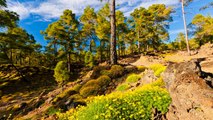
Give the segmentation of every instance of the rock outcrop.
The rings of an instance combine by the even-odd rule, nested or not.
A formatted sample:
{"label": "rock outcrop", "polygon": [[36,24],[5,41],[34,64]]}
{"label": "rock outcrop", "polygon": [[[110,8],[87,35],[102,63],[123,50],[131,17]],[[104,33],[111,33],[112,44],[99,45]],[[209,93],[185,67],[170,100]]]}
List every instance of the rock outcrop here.
{"label": "rock outcrop", "polygon": [[164,81],[172,99],[172,102],[170,106],[169,110],[167,114],[167,119],[170,120],[213,120],[213,89],[211,85],[212,84],[207,84],[205,77],[209,78],[207,73],[202,72],[199,62],[200,63],[202,59],[197,59],[188,62],[180,63],[172,63],[168,66],[166,71],[163,74]]}

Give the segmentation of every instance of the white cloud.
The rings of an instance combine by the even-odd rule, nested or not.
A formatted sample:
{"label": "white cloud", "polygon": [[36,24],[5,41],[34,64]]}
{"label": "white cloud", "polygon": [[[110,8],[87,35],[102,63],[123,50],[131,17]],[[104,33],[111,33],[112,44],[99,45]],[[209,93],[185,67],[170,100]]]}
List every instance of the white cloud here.
{"label": "white cloud", "polygon": [[32,9],[28,6],[26,6],[26,5],[21,3],[17,1],[13,2],[15,1],[8,1],[8,6],[9,10],[14,11],[19,14],[20,18],[20,19],[24,19],[28,17],[29,17],[29,13],[30,11],[28,10]]}
{"label": "white cloud", "polygon": [[[62,14],[63,10],[67,9],[71,9],[72,11],[78,15],[80,15],[82,14],[85,7],[89,5],[89,6],[93,7],[97,10],[103,6],[103,4],[107,2],[109,0],[102,0],[105,2],[100,2],[100,0],[44,0],[36,0],[28,2],[20,2],[16,0],[10,0],[8,3],[8,9],[16,12],[20,15],[21,19],[25,19],[29,17],[31,15],[37,15],[41,16],[44,20],[48,20],[58,18]],[[117,0],[116,3],[119,4],[118,9],[124,12],[126,16],[130,16],[129,15],[135,8],[142,7],[146,7],[146,8],[153,4],[158,4],[175,5],[177,4],[179,0]]]}

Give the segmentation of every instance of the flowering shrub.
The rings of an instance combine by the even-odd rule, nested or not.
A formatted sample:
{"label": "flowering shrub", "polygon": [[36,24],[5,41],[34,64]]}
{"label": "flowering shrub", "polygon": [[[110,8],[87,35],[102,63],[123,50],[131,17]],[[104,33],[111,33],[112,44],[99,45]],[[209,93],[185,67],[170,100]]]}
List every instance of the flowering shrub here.
{"label": "flowering shrub", "polygon": [[124,83],[122,84],[117,86],[116,90],[119,91],[124,91],[130,88],[130,85],[126,83]]}
{"label": "flowering shrub", "polygon": [[[153,109],[155,109],[162,114],[166,113],[171,102],[171,99],[168,92],[163,88],[159,87],[158,84],[154,83],[152,84],[148,84],[139,88],[138,88],[133,91],[119,92],[115,92],[111,94],[104,96],[100,96],[96,97],[90,101],[88,102],[87,106],[83,106],[79,107],[75,110],[71,109],[72,113],[68,112],[64,114],[58,114],[59,118],[59,119],[80,120],[104,120],[108,119],[117,120],[123,119],[140,120],[146,120],[153,119],[152,117],[154,116]],[[159,81],[156,83],[159,83],[160,79]]]}
{"label": "flowering shrub", "polygon": [[154,71],[155,76],[160,77],[160,74],[166,70],[166,66],[165,66],[161,64],[154,64],[148,67]]}
{"label": "flowering shrub", "polygon": [[138,81],[141,77],[141,76],[136,74],[132,74],[128,76],[126,80],[127,83],[134,83]]}
{"label": "flowering shrub", "polygon": [[148,67],[142,66],[137,66],[137,68],[140,72],[144,72],[147,68]]}

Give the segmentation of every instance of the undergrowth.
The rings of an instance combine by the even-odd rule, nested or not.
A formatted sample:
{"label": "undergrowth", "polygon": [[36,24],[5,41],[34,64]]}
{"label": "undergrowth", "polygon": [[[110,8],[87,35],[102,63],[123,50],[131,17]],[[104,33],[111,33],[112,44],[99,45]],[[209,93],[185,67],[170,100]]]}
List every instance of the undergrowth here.
{"label": "undergrowth", "polygon": [[154,64],[148,67],[154,71],[154,75],[158,77],[160,77],[161,73],[165,71],[166,70],[166,66],[165,66],[161,64]]}
{"label": "undergrowth", "polygon": [[136,88],[134,91],[119,92],[115,92],[105,96],[98,96],[88,100],[87,105],[88,106],[80,106],[76,109],[72,109],[65,113],[57,113],[57,116],[62,120],[104,120],[109,119],[116,120],[121,119],[142,120],[147,120],[152,119],[153,115],[154,115],[153,111],[154,109],[158,111],[159,113],[164,114],[168,111],[168,106],[170,105],[171,101],[169,94],[166,89],[161,87],[163,82],[162,79],[160,79],[150,84],[145,85],[141,87]]}

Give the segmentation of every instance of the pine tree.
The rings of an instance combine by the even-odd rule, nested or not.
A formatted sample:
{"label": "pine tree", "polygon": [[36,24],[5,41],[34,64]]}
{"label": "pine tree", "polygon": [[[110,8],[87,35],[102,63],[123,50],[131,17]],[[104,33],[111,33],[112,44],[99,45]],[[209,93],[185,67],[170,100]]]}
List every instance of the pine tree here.
{"label": "pine tree", "polygon": [[109,23],[110,17],[110,13],[109,4],[106,4],[105,6],[98,11],[97,16],[97,20],[96,18],[97,23],[95,27],[96,34],[99,39],[100,43],[99,49],[98,50],[98,54],[100,54],[100,59],[101,63],[103,61],[104,51],[108,51],[107,52],[109,51],[105,49],[109,48],[108,47],[107,43],[109,43],[110,35],[110,21]]}
{"label": "pine tree", "polygon": [[88,7],[85,8],[84,11],[83,15],[80,17],[80,21],[83,25],[82,30],[82,34],[84,35],[82,35],[86,40],[86,42],[89,42],[89,48],[90,52],[93,52],[92,48],[95,47],[93,43],[95,41],[96,41],[97,38],[95,30],[95,25],[98,23],[96,22],[97,16],[95,12],[93,7],[92,9],[89,5]]}
{"label": "pine tree", "polygon": [[7,7],[6,0],[0,0],[0,8],[3,7]]}
{"label": "pine tree", "polygon": [[76,20],[75,15],[71,10],[65,10],[59,20],[49,25],[45,32],[42,33],[45,35],[45,38],[50,40],[49,45],[50,47],[53,43],[55,52],[55,57],[57,57],[57,46],[60,46],[62,50],[63,50],[67,57],[67,66],[69,73],[71,70],[71,54],[74,50],[75,47],[79,45],[77,44],[80,43],[78,40],[79,35],[81,35],[78,30],[79,22]]}
{"label": "pine tree", "polygon": [[192,23],[192,25],[194,25],[196,29],[195,28],[194,34],[196,41],[199,45],[200,46],[204,44],[205,43],[209,42],[213,43],[212,41],[213,35],[212,29],[213,27],[213,18],[210,16],[204,16],[200,14],[198,14],[193,18]]}
{"label": "pine tree", "polygon": [[132,29],[134,29],[136,33],[138,46],[138,51],[140,54],[141,48],[141,43],[143,43],[144,47],[147,46],[147,50],[148,50],[148,46],[152,46],[156,51],[158,47],[159,47],[163,39],[164,40],[168,40],[169,36],[167,29],[169,25],[169,22],[172,21],[170,14],[172,11],[172,9],[170,8],[166,8],[166,6],[162,4],[155,4],[146,9],[142,7],[138,9],[135,9],[133,13],[131,13],[132,19],[133,20],[129,20],[132,26]]}
{"label": "pine tree", "polygon": [[124,51],[125,45],[125,43],[124,38],[127,31],[127,25],[125,21],[126,21],[126,17],[125,19],[123,12],[119,11],[116,11],[116,34],[118,50],[118,54],[119,58],[121,55],[121,51]]}

